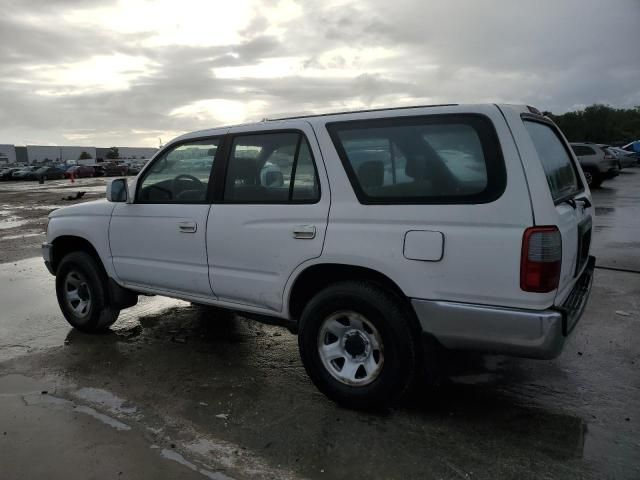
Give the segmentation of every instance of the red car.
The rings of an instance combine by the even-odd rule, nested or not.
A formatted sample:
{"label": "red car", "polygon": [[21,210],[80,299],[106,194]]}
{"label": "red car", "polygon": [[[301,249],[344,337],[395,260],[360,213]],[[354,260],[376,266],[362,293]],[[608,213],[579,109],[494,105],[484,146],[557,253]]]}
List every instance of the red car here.
{"label": "red car", "polygon": [[76,178],[83,178],[96,176],[93,167],[78,165],[80,166],[73,166],[66,170],[65,175],[66,178],[70,178],[72,174]]}

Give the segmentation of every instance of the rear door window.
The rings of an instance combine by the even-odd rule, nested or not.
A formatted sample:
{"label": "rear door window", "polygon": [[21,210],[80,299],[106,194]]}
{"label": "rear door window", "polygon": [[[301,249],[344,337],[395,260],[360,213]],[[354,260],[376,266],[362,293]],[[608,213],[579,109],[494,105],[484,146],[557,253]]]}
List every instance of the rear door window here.
{"label": "rear door window", "polygon": [[320,200],[319,183],[312,155],[306,138],[298,132],[277,132],[273,133],[239,134],[233,138],[227,172],[224,194],[224,203],[244,203],[267,204],[290,203],[316,203]]}
{"label": "rear door window", "polygon": [[331,123],[327,127],[354,189],[361,203],[392,204],[396,203],[411,204],[487,203],[498,198],[505,189],[505,169],[496,134],[489,119],[476,115],[433,115],[422,117],[403,117]]}
{"label": "rear door window", "polygon": [[532,140],[538,156],[542,163],[553,200],[557,202],[569,197],[576,193],[580,188],[575,167],[569,153],[558,135],[551,126],[540,122],[524,120],[524,124]]}

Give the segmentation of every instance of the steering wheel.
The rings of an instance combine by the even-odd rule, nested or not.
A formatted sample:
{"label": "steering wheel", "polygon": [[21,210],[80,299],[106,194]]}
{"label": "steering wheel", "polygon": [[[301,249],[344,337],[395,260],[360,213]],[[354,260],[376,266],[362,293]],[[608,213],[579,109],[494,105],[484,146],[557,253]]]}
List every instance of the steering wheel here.
{"label": "steering wheel", "polygon": [[187,180],[196,182],[201,185],[203,185],[201,181],[196,177],[188,174],[178,174],[173,180],[173,182],[176,182],[180,180]]}

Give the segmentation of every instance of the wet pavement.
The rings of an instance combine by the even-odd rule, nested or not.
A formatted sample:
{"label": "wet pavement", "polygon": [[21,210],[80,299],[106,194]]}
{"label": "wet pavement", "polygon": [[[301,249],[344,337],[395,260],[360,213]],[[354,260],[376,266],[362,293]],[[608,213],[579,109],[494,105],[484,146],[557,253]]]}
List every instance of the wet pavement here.
{"label": "wet pavement", "polygon": [[603,183],[602,187],[593,191],[593,198],[596,209],[595,237],[594,250],[599,265],[630,269],[640,271],[640,168],[623,169],[618,177]]}
{"label": "wet pavement", "polygon": [[[443,385],[433,390],[422,388],[396,409],[378,415],[341,409],[321,395],[308,380],[298,357],[296,337],[283,329],[160,297],[143,297],[139,305],[123,313],[111,332],[100,336],[84,335],[70,328],[57,309],[52,278],[37,258],[0,264],[0,464],[3,478],[404,478],[438,479],[640,478],[640,348],[640,274],[598,269],[588,308],[561,357],[550,362],[468,354],[449,355],[441,359],[446,373]],[[593,194],[598,213],[594,243],[599,265],[631,269],[640,267],[640,250],[633,243],[639,232],[640,168],[607,183]]]}
{"label": "wet pavement", "polygon": [[[22,181],[0,182],[0,263],[33,257],[39,246],[45,240],[46,220],[48,213],[55,209],[65,206],[105,197],[105,185],[109,178],[86,178],[76,180],[72,183],[68,180],[47,181],[44,185],[34,181]],[[70,201],[66,197],[73,196],[80,192],[84,192],[82,199]]]}

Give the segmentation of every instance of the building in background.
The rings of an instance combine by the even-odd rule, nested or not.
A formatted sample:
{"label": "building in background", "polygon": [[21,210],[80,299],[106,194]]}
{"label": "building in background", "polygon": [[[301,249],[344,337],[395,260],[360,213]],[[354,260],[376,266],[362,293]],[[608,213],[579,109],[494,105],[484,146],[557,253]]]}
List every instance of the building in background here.
{"label": "building in background", "polygon": [[[111,148],[98,148],[91,146],[71,146],[37,145],[17,146],[10,144],[0,144],[0,165],[12,163],[30,164],[47,163],[58,163],[81,160],[81,156],[85,157],[80,163],[89,164],[111,160],[106,156]],[[157,148],[137,147],[118,147],[118,160],[127,163],[135,163],[139,162],[146,163],[158,150]]]}
{"label": "building in background", "polygon": [[[138,160],[146,161],[152,157],[158,150],[157,148],[135,147],[115,147],[118,148],[119,159],[127,161],[126,163],[130,163],[129,160],[137,161]],[[106,148],[98,147],[96,150],[96,157],[98,161],[108,161],[107,154],[111,148]]]}
{"label": "building in background", "polygon": [[69,160],[78,160],[83,153],[90,155],[91,159],[96,159],[96,148],[89,146],[51,146],[27,145],[27,155],[29,164],[47,162],[61,162]]}
{"label": "building in background", "polygon": [[19,163],[23,164],[27,164],[28,162],[27,149],[25,146],[17,146],[15,147],[16,157],[16,161]]}
{"label": "building in background", "polygon": [[0,144],[0,165],[3,165],[16,162],[16,150],[14,145],[8,144]]}

